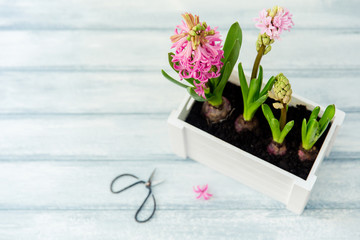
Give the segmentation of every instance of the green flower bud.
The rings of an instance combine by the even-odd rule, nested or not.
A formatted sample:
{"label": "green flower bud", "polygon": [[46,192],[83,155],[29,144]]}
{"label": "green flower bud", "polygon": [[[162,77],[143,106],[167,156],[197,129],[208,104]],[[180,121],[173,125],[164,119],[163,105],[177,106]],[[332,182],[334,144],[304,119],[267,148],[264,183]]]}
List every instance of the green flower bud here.
{"label": "green flower bud", "polygon": [[191,36],[189,34],[187,37],[188,42],[189,41],[191,41]]}
{"label": "green flower bud", "polygon": [[[194,30],[190,30],[189,33],[191,36],[195,36],[196,34]],[[194,27],[193,28],[193,29],[197,27],[196,26]]]}
{"label": "green flower bud", "polygon": [[203,22],[202,24],[204,28],[207,28],[207,26],[206,22]]}
{"label": "green flower bud", "polygon": [[284,107],[283,104],[276,102],[277,103],[273,103],[273,107],[276,109],[282,109]]}
{"label": "green flower bud", "polygon": [[291,100],[291,95],[292,93],[291,86],[288,79],[281,73],[276,76],[276,80],[273,86],[273,93],[275,94],[270,94],[269,92],[269,97],[274,99],[275,100],[280,101],[280,104],[288,104]]}
{"label": "green flower bud", "polygon": [[269,91],[268,92],[268,96],[273,99],[276,100],[278,100],[276,96],[273,92]]}
{"label": "green flower bud", "polygon": [[269,37],[266,37],[262,38],[262,41],[264,45],[269,45],[270,43],[270,38]]}
{"label": "green flower bud", "polygon": [[269,45],[265,48],[264,55],[266,55],[269,51],[270,53],[271,47],[270,45]]}
{"label": "green flower bud", "polygon": [[269,16],[273,18],[277,13],[277,12],[279,8],[278,6],[274,6],[271,10],[270,9]]}
{"label": "green flower bud", "polygon": [[283,98],[283,101],[285,104],[289,103],[290,99],[291,98],[287,95]]}

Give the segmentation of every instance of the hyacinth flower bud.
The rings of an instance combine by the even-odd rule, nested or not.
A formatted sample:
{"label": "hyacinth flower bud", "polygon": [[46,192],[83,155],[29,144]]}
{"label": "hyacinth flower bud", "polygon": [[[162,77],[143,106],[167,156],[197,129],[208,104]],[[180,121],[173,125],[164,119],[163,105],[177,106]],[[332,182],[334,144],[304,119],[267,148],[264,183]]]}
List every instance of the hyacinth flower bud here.
{"label": "hyacinth flower bud", "polygon": [[262,39],[263,44],[266,45],[266,46],[270,44],[270,38],[267,36],[263,36]]}
{"label": "hyacinth flower bud", "polygon": [[270,45],[266,47],[264,53],[265,56],[268,52],[272,51],[271,50],[271,46]]}
{"label": "hyacinth flower bud", "polygon": [[270,37],[265,33],[263,34],[259,34],[256,43],[256,48],[258,52],[262,46],[265,47],[265,51],[264,51],[263,55],[267,54],[271,49],[271,44],[274,43],[274,39],[270,39]]}
{"label": "hyacinth flower bud", "polygon": [[273,87],[273,91],[269,91],[269,97],[279,102],[273,104],[273,107],[277,109],[282,109],[286,105],[290,103],[291,99],[292,91],[291,86],[288,79],[285,77],[283,73],[281,73],[276,76],[276,80]]}

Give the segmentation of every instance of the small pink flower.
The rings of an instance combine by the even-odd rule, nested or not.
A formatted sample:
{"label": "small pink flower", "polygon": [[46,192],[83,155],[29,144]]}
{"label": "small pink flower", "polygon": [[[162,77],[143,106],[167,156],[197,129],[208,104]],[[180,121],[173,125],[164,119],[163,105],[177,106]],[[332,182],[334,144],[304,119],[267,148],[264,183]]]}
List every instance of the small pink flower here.
{"label": "small pink flower", "polygon": [[198,95],[206,99],[204,91],[208,79],[220,77],[220,71],[223,65],[221,61],[224,54],[221,43],[220,34],[217,30],[217,28],[212,29],[205,23],[200,23],[198,16],[186,13],[181,16],[185,19],[175,30],[175,35],[171,36],[170,38],[173,43],[171,48],[175,48],[175,54],[173,57],[172,62],[174,62],[174,68],[179,72],[180,80],[192,78],[197,81],[194,81],[195,91]]}
{"label": "small pink flower", "polygon": [[197,190],[194,186],[193,189],[195,193],[199,193],[199,196],[198,194],[197,199],[200,199],[202,197],[206,200],[211,199],[209,198],[213,195],[207,192],[208,188],[208,184],[206,184],[202,189],[198,184],[197,188]]}
{"label": "small pink flower", "polygon": [[285,30],[290,31],[290,30],[294,24],[292,20],[292,15],[287,9],[279,7],[275,7],[274,9],[265,10],[264,8],[259,14],[259,18],[257,18],[253,19],[257,22],[255,26],[260,29],[260,33],[262,34],[266,33],[270,38],[271,39],[280,39],[280,34]]}

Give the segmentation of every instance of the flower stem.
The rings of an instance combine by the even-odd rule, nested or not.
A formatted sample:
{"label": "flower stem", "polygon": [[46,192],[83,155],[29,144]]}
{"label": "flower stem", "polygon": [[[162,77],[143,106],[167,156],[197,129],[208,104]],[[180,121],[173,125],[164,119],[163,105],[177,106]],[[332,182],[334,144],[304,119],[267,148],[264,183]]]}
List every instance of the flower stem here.
{"label": "flower stem", "polygon": [[223,102],[222,96],[220,94],[220,96],[215,98],[212,100],[208,100],[208,103],[213,106],[215,107],[219,107]]}
{"label": "flower stem", "polygon": [[261,46],[256,57],[253,67],[252,71],[251,80],[257,77],[257,74],[261,59],[264,54],[265,50],[265,45],[261,45]]}
{"label": "flower stem", "polygon": [[287,107],[285,103],[284,106],[281,110],[280,121],[280,129],[283,130],[283,129],[286,124]]}

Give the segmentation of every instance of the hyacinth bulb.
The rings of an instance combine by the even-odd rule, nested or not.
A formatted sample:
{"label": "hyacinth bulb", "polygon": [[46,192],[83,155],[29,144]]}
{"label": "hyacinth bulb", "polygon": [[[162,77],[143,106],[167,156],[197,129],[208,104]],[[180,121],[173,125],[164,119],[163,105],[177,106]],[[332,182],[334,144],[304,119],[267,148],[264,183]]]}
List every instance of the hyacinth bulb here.
{"label": "hyacinth bulb", "polygon": [[244,115],[242,114],[240,115],[239,115],[235,121],[234,126],[237,133],[239,133],[247,131],[253,131],[258,128],[259,122],[257,118],[255,117],[254,116],[251,120],[247,121],[244,119]]}
{"label": "hyacinth bulb", "polygon": [[285,155],[287,151],[286,144],[284,142],[282,143],[281,144],[274,141],[271,141],[267,148],[267,151],[270,155],[281,156]]}
{"label": "hyacinth bulb", "polygon": [[300,161],[304,162],[305,161],[314,161],[316,158],[318,154],[318,151],[316,147],[314,146],[309,150],[304,149],[302,146],[301,146],[298,151],[298,156],[300,160]]}
{"label": "hyacinth bulb", "polygon": [[213,124],[221,122],[227,119],[232,108],[230,102],[227,98],[223,97],[222,98],[222,104],[221,104],[218,106],[214,106],[212,105],[208,102],[204,102],[202,108],[202,113],[211,125],[212,124]]}

